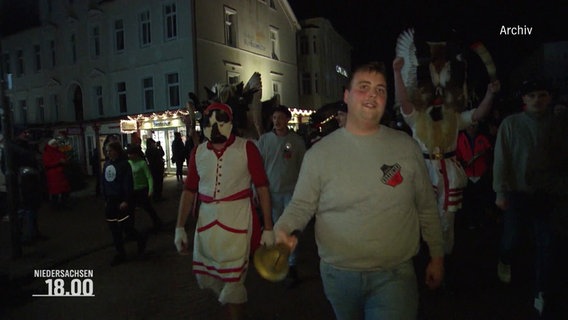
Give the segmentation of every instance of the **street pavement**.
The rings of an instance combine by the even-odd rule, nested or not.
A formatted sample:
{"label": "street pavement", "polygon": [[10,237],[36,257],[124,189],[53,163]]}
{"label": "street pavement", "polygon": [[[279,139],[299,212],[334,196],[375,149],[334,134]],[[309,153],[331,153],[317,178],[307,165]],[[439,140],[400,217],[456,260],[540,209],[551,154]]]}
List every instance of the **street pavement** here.
{"label": "street pavement", "polygon": [[[95,197],[91,187],[73,195],[71,204],[74,209],[67,211],[53,211],[45,204],[40,211],[40,230],[50,238],[25,248],[21,259],[11,259],[8,253],[9,246],[8,223],[0,221],[0,273],[3,277],[0,281],[0,319],[223,319],[227,316],[212,293],[199,289],[191,272],[191,255],[178,255],[173,244],[173,238],[178,202],[182,186],[172,177],[167,177],[164,186],[166,200],[154,204],[165,225],[159,233],[150,233],[151,223],[147,213],[137,210],[136,225],[138,229],[149,234],[147,252],[142,256],[137,256],[135,243],[127,244],[128,262],[112,268],[109,263],[115,252],[104,218],[103,199]],[[502,285],[496,278],[496,262],[499,227],[497,216],[489,216],[490,223],[483,228],[473,231],[457,226],[455,254],[449,263],[448,278],[443,288],[433,291],[422,285],[426,260],[421,252],[415,259],[420,291],[419,319],[533,319],[530,258],[520,257],[513,268],[513,282],[509,285]],[[324,296],[319,274],[317,252],[313,232],[313,223],[302,234],[298,254],[299,271],[301,282],[296,287],[288,288],[282,282],[274,283],[262,279],[251,265],[246,282],[249,298],[247,309],[250,319],[334,319],[333,311]],[[34,270],[92,270],[93,297],[32,297],[47,292],[47,282],[55,278],[33,278]],[[192,220],[188,227],[188,237],[192,239],[194,224]],[[522,245],[530,256],[531,247],[528,242]],[[65,279],[65,288],[69,290],[71,279]]]}

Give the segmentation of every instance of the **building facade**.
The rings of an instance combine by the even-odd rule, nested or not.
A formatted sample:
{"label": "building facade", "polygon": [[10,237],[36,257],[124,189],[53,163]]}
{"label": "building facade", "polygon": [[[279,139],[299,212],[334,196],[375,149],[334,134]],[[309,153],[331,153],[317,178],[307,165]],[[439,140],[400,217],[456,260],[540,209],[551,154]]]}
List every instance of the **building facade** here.
{"label": "building facade", "polygon": [[302,29],[298,34],[297,41],[298,68],[300,88],[300,105],[308,109],[317,110],[322,106],[343,99],[343,93],[350,71],[352,46],[336,31],[328,20],[324,18],[312,18],[301,21]]}
{"label": "building facade", "polygon": [[55,135],[64,135],[71,143],[79,159],[90,172],[90,159],[96,147],[100,159],[102,143],[109,134],[121,134],[123,143],[131,142],[131,133],[137,133],[142,141],[151,136],[162,143],[168,160],[174,132],[186,133],[188,116],[185,108],[189,91],[195,93],[205,101],[204,86],[209,87],[216,82],[223,83],[245,81],[256,71],[262,74],[264,100],[278,93],[283,103],[293,104],[298,102],[295,38],[299,26],[287,0],[162,0],[120,0],[94,1],[39,0],[40,26],[2,38],[2,62],[6,74],[12,74],[12,87],[7,93],[13,113],[14,123],[52,130]]}
{"label": "building facade", "polygon": [[296,52],[296,34],[301,28],[287,1],[273,0],[227,0],[225,1],[196,1],[196,48],[197,68],[198,96],[202,97],[204,93],[203,87],[211,87],[216,83],[224,83],[235,84],[243,81],[245,84],[255,71],[260,73],[262,82],[262,100],[268,100],[278,93],[282,105],[298,105],[297,63]]}

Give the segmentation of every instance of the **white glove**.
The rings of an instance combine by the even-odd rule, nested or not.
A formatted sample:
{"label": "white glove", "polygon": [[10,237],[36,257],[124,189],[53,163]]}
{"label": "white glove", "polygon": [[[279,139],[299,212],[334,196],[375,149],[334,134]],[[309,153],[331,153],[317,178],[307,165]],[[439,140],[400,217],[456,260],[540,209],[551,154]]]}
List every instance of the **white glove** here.
{"label": "white glove", "polygon": [[175,229],[175,233],[174,242],[177,249],[178,253],[183,253],[187,251],[188,240],[187,239],[187,235],[184,227],[178,227]]}
{"label": "white glove", "polygon": [[264,230],[262,233],[261,237],[260,244],[269,247],[273,246],[275,242],[275,238],[274,231],[272,230]]}

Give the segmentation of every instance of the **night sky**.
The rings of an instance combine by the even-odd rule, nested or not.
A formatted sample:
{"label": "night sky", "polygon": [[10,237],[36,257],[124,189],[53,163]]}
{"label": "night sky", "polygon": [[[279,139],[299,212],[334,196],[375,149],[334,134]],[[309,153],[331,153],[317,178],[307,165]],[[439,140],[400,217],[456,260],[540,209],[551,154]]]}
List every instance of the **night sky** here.
{"label": "night sky", "polygon": [[[533,1],[521,0],[517,1],[487,0],[465,1],[399,0],[395,1],[371,0],[288,0],[299,20],[312,17],[323,17],[330,20],[335,29],[353,45],[353,62],[358,63],[373,60],[384,61],[387,67],[391,66],[397,37],[405,28],[413,27],[416,31],[416,40],[431,41],[456,40],[467,46],[478,40],[483,42],[489,50],[496,62],[498,74],[505,75],[522,60],[526,53],[534,50],[539,44],[549,41],[568,40],[568,1]],[[502,25],[507,27],[522,26],[533,27],[532,34],[523,36],[507,36],[498,34]]]}

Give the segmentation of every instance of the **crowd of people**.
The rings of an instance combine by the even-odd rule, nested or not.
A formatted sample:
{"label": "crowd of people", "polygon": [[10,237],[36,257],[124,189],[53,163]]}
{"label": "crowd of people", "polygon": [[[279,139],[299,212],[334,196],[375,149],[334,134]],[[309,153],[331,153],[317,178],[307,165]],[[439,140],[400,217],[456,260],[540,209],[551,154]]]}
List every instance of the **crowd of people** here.
{"label": "crowd of people", "polygon": [[[405,61],[397,57],[393,62],[395,95],[408,131],[380,124],[386,114],[387,76],[383,64],[369,62],[354,69],[343,97],[346,108],[337,111],[338,129],[306,146],[304,140],[287,127],[291,114],[284,105],[274,109],[272,115],[273,129],[255,141],[239,138],[232,131],[232,112],[230,106],[216,103],[205,109],[202,126],[205,141],[192,149],[189,157],[188,172],[179,206],[174,241],[179,253],[190,252],[185,227],[190,215],[197,219],[193,252],[193,268],[201,288],[211,288],[227,308],[230,319],[243,319],[247,295],[244,283],[251,255],[259,245],[285,244],[290,250],[287,285],[291,287],[300,282],[294,251],[303,230],[314,217],[321,276],[325,293],[338,319],[415,319],[418,311],[418,288],[413,259],[425,243],[430,258],[425,271],[425,285],[433,289],[449,286],[443,274],[460,272],[447,262],[453,257],[455,216],[460,215],[470,230],[484,228],[490,210],[502,217],[503,230],[499,260],[495,262],[495,272],[501,282],[510,283],[514,274],[513,256],[524,225],[531,228],[535,243],[534,308],[536,317],[553,319],[566,279],[559,270],[567,265],[562,249],[567,237],[564,175],[554,174],[565,171],[568,149],[565,137],[566,130],[557,119],[566,116],[565,109],[558,108],[556,119],[552,115],[552,89],[543,82],[532,80],[524,82],[519,89],[523,107],[503,119],[493,118],[492,108],[500,88],[499,80],[491,81],[479,106],[465,111],[447,111],[441,102],[426,110],[415,109],[399,73]],[[441,127],[443,148],[432,139],[431,127]],[[439,124],[445,118],[451,124]]]}
{"label": "crowd of people", "polygon": [[[163,201],[163,187],[165,172],[165,152],[161,146],[160,142],[150,138],[146,138],[146,151],[142,151],[142,140],[136,135],[131,136],[131,143],[125,146],[122,145],[118,136],[108,135],[103,144],[105,155],[104,163],[100,177],[100,191],[105,201],[106,220],[117,252],[111,261],[112,267],[121,264],[127,260],[127,256],[124,246],[125,241],[133,240],[137,242],[139,256],[145,251],[148,234],[143,233],[136,230],[135,223],[136,208],[140,208],[148,214],[153,225],[151,232],[159,232],[163,227],[163,222],[155,208],[153,203]],[[175,156],[178,160],[174,162],[178,167],[176,171],[177,180],[181,181],[183,174],[183,164],[189,153],[180,150]],[[176,132],[174,146],[182,135]]]}
{"label": "crowd of people", "polygon": [[[8,165],[7,152],[11,152],[12,172],[15,182],[14,203],[16,211],[15,216],[20,227],[18,231],[21,235],[21,243],[25,245],[31,245],[40,240],[46,240],[47,236],[40,232],[38,221],[38,212],[44,199],[50,201],[52,210],[70,210],[68,200],[72,189],[69,174],[68,165],[70,161],[69,157],[63,150],[64,144],[60,138],[51,138],[44,144],[31,143],[31,131],[23,126],[14,126],[14,138],[8,142],[4,143],[1,160],[1,170],[4,177],[8,174]],[[7,201],[11,201],[6,196],[7,189],[3,189],[2,199],[2,207],[7,209]],[[3,221],[9,221],[10,217],[7,210],[3,210]]]}
{"label": "crowd of people", "polygon": [[[282,244],[290,250],[286,285],[291,288],[299,284],[301,279],[295,250],[308,223],[314,219],[323,290],[338,319],[416,319],[418,311],[418,285],[413,258],[425,247],[428,260],[424,273],[425,285],[432,289],[451,285],[446,274],[458,272],[450,262],[454,252],[455,217],[460,215],[470,231],[484,228],[489,210],[499,213],[503,227],[495,273],[504,285],[514,281],[516,258],[521,235],[528,227],[534,245],[533,305],[537,318],[554,319],[568,280],[563,271],[568,265],[564,246],[568,237],[566,184],[568,153],[565,103],[554,104],[553,90],[547,83],[533,79],[523,82],[519,89],[520,109],[500,120],[494,106],[501,85],[497,79],[489,83],[484,97],[477,107],[459,111],[451,110],[438,98],[423,110],[413,103],[400,74],[405,62],[398,56],[393,62],[395,97],[407,130],[399,130],[399,125],[385,125],[387,98],[387,74],[382,63],[371,62],[354,68],[344,92],[343,101],[335,116],[338,128],[326,136],[308,141],[289,128],[291,113],[284,105],[272,109],[272,129],[255,140],[238,137],[235,133],[231,106],[214,102],[204,110],[201,124],[204,141],[196,145],[191,137],[183,141],[180,132],[175,133],[171,148],[177,181],[183,185],[173,241],[180,254],[192,252],[194,272],[200,287],[214,290],[231,319],[244,319],[246,311],[247,293],[245,281],[251,257],[258,247]],[[142,151],[141,140],[133,137],[131,144],[124,146],[111,135],[103,145],[105,157],[103,168],[97,158],[94,174],[101,176],[96,191],[105,199],[105,216],[116,250],[110,265],[122,264],[127,258],[124,242],[136,240],[139,255],[146,249],[147,235],[135,229],[135,209],[139,207],[149,214],[155,232],[164,226],[152,202],[163,200],[164,150],[153,138],[146,139],[146,152]],[[22,223],[22,242],[31,243],[44,237],[38,229],[38,201],[30,201],[44,184],[54,210],[67,210],[71,187],[65,169],[69,161],[56,138],[48,140],[41,153],[29,144],[29,131],[16,127],[10,149],[14,154],[18,188],[18,216]],[[196,219],[194,247],[190,250],[186,225],[190,217]],[[187,174],[184,180],[183,166],[186,161]],[[7,168],[2,157],[2,172]]]}

